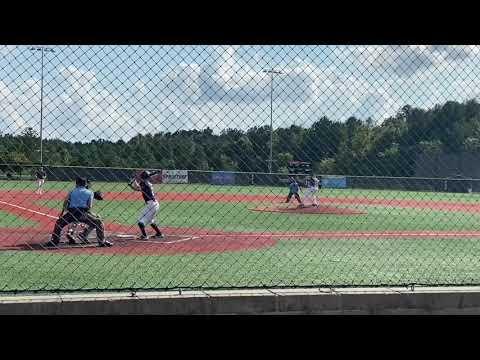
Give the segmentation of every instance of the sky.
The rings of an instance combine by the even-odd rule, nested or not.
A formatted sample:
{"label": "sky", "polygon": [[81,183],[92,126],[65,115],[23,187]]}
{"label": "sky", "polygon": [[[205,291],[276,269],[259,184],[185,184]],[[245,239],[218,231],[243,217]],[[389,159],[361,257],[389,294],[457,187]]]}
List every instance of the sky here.
{"label": "sky", "polygon": [[[43,98],[41,82],[42,59],[40,51],[32,51],[29,46],[0,46],[0,132],[17,134],[29,126],[40,132],[40,111],[42,107],[43,138],[60,138],[67,141],[90,141],[96,139],[127,140],[136,135],[187,129],[204,129],[208,127],[217,133],[226,128],[246,129],[270,124],[271,108],[274,128],[295,125],[309,126],[324,115],[335,121],[344,121],[349,117],[372,118],[376,124],[395,114],[405,104],[428,109],[449,100],[462,101],[477,97],[480,83],[480,46],[434,46],[418,45],[398,46],[350,45],[308,46],[291,45],[287,46],[179,46],[46,46],[54,52],[44,52],[43,71]],[[272,69],[282,72],[271,77],[265,69]]]}

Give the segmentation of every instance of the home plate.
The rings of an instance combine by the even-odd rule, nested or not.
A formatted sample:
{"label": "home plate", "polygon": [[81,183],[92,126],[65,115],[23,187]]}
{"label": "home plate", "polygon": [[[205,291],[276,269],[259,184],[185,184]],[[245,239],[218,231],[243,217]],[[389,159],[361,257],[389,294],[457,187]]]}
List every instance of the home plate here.
{"label": "home plate", "polygon": [[116,234],[115,237],[126,240],[131,240],[131,242],[140,243],[168,244],[178,243],[192,240],[201,238],[197,236],[181,235],[167,235],[163,238],[156,238],[152,236],[145,240],[139,239],[138,235],[130,234]]}

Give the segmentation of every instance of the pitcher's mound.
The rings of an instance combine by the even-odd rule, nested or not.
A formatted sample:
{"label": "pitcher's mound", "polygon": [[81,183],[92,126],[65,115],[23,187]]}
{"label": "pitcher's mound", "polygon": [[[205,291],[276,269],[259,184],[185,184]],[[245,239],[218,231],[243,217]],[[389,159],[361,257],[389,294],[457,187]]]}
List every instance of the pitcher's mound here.
{"label": "pitcher's mound", "polygon": [[322,214],[345,215],[355,215],[366,214],[366,212],[353,209],[345,208],[337,208],[339,207],[321,205],[317,207],[314,207],[310,205],[306,205],[305,207],[301,207],[296,205],[287,205],[280,204],[276,205],[264,207],[259,207],[251,210],[257,211],[268,212],[294,213],[303,214]]}

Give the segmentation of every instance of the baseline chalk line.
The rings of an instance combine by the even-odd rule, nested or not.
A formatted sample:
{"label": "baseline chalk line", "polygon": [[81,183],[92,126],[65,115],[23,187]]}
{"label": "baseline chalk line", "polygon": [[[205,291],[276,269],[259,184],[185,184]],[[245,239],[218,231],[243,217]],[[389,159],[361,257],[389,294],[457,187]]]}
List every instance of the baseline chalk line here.
{"label": "baseline chalk line", "polygon": [[33,213],[45,216],[50,218],[57,219],[58,219],[58,217],[38,211],[27,208],[17,205],[2,201],[0,201],[0,203],[5,205],[17,208],[23,210]]}

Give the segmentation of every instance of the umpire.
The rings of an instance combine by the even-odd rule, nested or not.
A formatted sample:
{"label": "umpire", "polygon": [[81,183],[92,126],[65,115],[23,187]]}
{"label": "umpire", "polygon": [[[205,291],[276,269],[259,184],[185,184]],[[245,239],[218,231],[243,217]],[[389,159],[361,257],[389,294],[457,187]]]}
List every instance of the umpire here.
{"label": "umpire", "polygon": [[64,204],[64,208],[68,211],[64,214],[56,221],[51,240],[45,245],[49,247],[59,245],[62,229],[69,224],[75,222],[85,223],[89,227],[94,227],[96,230],[97,240],[100,247],[110,246],[114,245],[110,242],[105,240],[104,235],[104,225],[100,218],[90,212],[92,205],[93,205],[94,193],[87,188],[87,179],[77,176],[75,189],[70,192]]}

